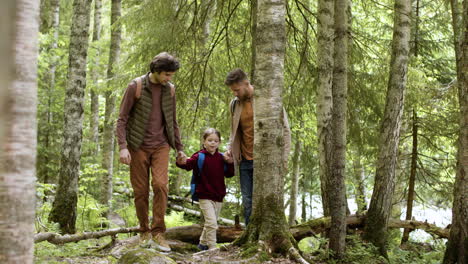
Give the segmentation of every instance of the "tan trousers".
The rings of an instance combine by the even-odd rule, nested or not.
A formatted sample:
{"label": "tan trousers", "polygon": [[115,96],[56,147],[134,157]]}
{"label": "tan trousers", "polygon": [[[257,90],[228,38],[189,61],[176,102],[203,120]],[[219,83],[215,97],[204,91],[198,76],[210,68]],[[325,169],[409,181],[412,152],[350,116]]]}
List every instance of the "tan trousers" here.
{"label": "tan trousers", "polygon": [[[130,174],[131,183],[134,191],[136,212],[139,222],[141,231],[146,232],[151,231],[154,235],[165,232],[166,229],[164,219],[167,204],[168,188],[168,167],[170,147],[167,145],[153,149],[139,149],[135,151],[129,149],[131,155]],[[149,211],[150,172],[151,170],[151,183],[154,195],[152,208],[153,214],[151,229],[149,228],[148,209]]]}
{"label": "tan trousers", "polygon": [[199,205],[204,217],[203,229],[202,233],[200,237],[200,243],[207,246],[211,249],[216,247],[216,232],[218,228],[217,221],[220,211],[222,207],[222,203],[206,199],[199,199]]}

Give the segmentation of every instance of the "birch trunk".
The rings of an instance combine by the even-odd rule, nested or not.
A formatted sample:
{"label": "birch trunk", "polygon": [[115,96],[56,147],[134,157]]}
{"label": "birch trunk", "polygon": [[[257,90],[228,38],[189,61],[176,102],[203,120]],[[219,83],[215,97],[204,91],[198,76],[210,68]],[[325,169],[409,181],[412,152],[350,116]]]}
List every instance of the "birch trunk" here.
{"label": "birch trunk", "polygon": [[112,197],[113,160],[114,154],[114,144],[115,140],[114,131],[114,124],[115,122],[113,117],[115,110],[116,99],[110,84],[114,82],[115,74],[115,67],[119,64],[121,36],[121,27],[118,21],[121,16],[121,0],[112,0],[111,17],[111,44],[110,49],[107,75],[108,83],[108,89],[105,94],[106,98],[106,102],[103,141],[103,167],[107,172],[103,174],[102,183],[102,188],[101,203],[110,206],[110,201]]}
{"label": "birch trunk", "polygon": [[[462,21],[459,39],[455,38],[455,44],[459,40],[459,46],[455,49],[462,53],[456,58],[460,58],[457,69],[458,85],[460,101],[460,134],[458,143],[459,147],[457,157],[457,170],[454,188],[454,198],[452,212],[452,222],[449,239],[447,244],[443,264],[462,263],[467,263],[468,259],[468,0],[463,1]],[[451,1],[453,11],[454,9],[453,3],[457,1]],[[455,21],[454,28],[457,25]],[[453,20],[456,21],[456,17]]]}
{"label": "birch trunk", "polygon": [[333,139],[332,126],[332,111],[333,107],[332,94],[333,72],[334,32],[333,28],[334,24],[334,0],[319,0],[318,5],[318,53],[317,57],[318,71],[317,106],[317,124],[319,159],[319,168],[321,187],[321,192],[324,216],[330,216],[328,192],[327,191],[327,182],[330,174],[331,175],[333,155],[332,150]]}
{"label": "birch trunk", "polygon": [[299,187],[300,167],[301,145],[301,137],[299,131],[297,134],[295,147],[294,150],[294,155],[292,161],[293,165],[293,169],[291,181],[291,185],[289,214],[288,221],[290,226],[296,225],[297,203],[297,199]]}
{"label": "birch trunk", "polygon": [[0,263],[11,263],[26,264],[33,263],[34,241],[35,187],[37,132],[36,114],[37,104],[37,71],[39,16],[39,2],[26,0],[2,1],[2,7],[0,11],[0,31],[2,38],[0,45],[0,55],[5,66],[0,69],[0,197]]}
{"label": "birch trunk", "polygon": [[99,41],[101,37],[101,31],[102,27],[101,23],[102,9],[102,0],[95,0],[94,11],[94,18],[93,33],[92,44],[97,51],[94,60],[90,74],[93,84],[90,89],[91,109],[90,122],[90,126],[91,142],[93,143],[92,152],[93,156],[97,157],[99,150],[99,86],[98,84],[99,74],[98,70],[100,62],[100,58]]}
{"label": "birch trunk", "polygon": [[254,119],[254,155],[255,165],[254,176],[253,207],[249,225],[237,243],[241,244],[249,242],[256,243],[261,240],[267,252],[280,252],[284,253],[292,246],[284,212],[284,171],[282,159],[284,149],[282,92],[284,80],[283,70],[286,38],[285,29],[285,2],[281,0],[257,0],[257,22],[255,40],[256,45],[255,70]]}
{"label": "birch trunk", "polygon": [[387,92],[385,110],[380,130],[379,151],[376,167],[376,171],[375,182],[368,215],[368,219],[364,234],[364,238],[370,241],[379,248],[380,252],[383,256],[387,257],[386,247],[388,220],[390,215],[392,199],[395,183],[395,172],[396,168],[401,125],[407,76],[407,70],[409,55],[411,0],[395,0],[394,11],[394,28],[392,46],[392,53],[390,67],[390,73]]}
{"label": "birch trunk", "polygon": [[73,13],[70,39],[68,79],[66,90],[65,105],[64,141],[62,149],[59,182],[53,206],[48,219],[53,222],[59,223],[61,231],[65,233],[75,233],[76,211],[78,192],[78,183],[80,168],[80,162],[82,139],[84,104],[84,93],[86,85],[86,65],[89,31],[91,0],[75,0],[73,4]]}

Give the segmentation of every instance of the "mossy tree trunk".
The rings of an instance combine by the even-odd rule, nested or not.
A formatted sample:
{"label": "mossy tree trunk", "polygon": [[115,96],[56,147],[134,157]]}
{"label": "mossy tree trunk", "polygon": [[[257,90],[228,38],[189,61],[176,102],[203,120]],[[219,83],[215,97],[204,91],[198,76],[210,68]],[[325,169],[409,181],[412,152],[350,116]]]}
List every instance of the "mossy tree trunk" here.
{"label": "mossy tree trunk", "polygon": [[[443,264],[463,263],[467,263],[468,259],[468,0],[463,0],[463,10],[461,14],[462,21],[460,31],[455,30],[457,17],[454,18],[454,31],[460,33],[460,38],[455,40],[455,44],[459,43],[456,50],[462,53],[456,56],[461,60],[457,64],[457,73],[459,94],[460,114],[460,125],[457,160],[457,170],[454,188],[454,198],[452,212],[452,222],[449,239],[447,244]],[[452,10],[455,6],[456,1],[452,1]]]}
{"label": "mossy tree trunk", "polygon": [[121,14],[121,0],[112,0],[111,15],[111,42],[107,74],[108,86],[105,95],[106,102],[105,109],[105,116],[103,136],[103,167],[106,171],[103,175],[102,180],[101,199],[101,203],[110,207],[110,201],[112,197],[112,186],[114,153],[115,146],[114,125],[115,123],[114,116],[116,101],[115,93],[114,92],[115,86],[110,84],[115,83],[116,71],[120,56],[121,32],[121,27],[119,21]]}
{"label": "mossy tree trunk", "polygon": [[289,232],[284,211],[284,169],[282,160],[284,147],[282,94],[284,79],[283,73],[286,36],[285,31],[285,2],[281,0],[257,0],[257,22],[255,38],[255,68],[254,121],[254,157],[255,163],[254,176],[253,207],[249,225],[246,230],[236,243],[240,244],[252,242],[257,244],[261,241],[267,252],[280,252],[285,253],[291,246],[292,237]]}
{"label": "mossy tree trunk", "polygon": [[380,129],[379,152],[376,167],[376,173],[374,187],[368,214],[367,224],[365,229],[364,238],[370,241],[379,248],[380,252],[383,256],[387,257],[386,247],[388,220],[390,215],[392,204],[392,199],[395,183],[395,173],[396,169],[401,126],[407,75],[407,69],[409,57],[409,45],[411,26],[410,20],[411,10],[411,0],[395,0],[394,9],[394,26],[390,67],[390,73],[387,91],[385,110]]}
{"label": "mossy tree trunk", "polygon": [[59,175],[59,183],[57,188],[56,195],[49,217],[49,221],[59,223],[62,233],[75,233],[76,211],[78,195],[78,183],[80,168],[80,159],[81,153],[84,107],[84,93],[86,85],[86,67],[90,17],[91,0],[75,0],[73,4],[73,13],[70,37],[68,79],[66,90],[64,116],[65,114],[64,133],[64,141],[62,149],[60,170]]}
{"label": "mossy tree trunk", "polygon": [[30,0],[2,1],[2,7],[0,11],[1,21],[0,32],[2,36],[2,41],[0,45],[0,56],[4,64],[0,70],[0,210],[0,263],[33,263],[33,256],[34,246],[33,242],[35,205],[35,187],[37,132],[37,122],[36,118],[37,104],[37,72],[39,17],[39,2]]}

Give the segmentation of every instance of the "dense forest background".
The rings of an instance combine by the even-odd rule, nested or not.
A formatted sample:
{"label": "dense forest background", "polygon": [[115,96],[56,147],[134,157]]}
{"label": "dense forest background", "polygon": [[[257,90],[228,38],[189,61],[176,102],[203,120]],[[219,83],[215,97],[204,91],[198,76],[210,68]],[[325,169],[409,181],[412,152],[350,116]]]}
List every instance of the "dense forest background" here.
{"label": "dense forest background", "polygon": [[[181,67],[175,76],[178,120],[186,153],[190,155],[199,149],[201,132],[209,126],[222,131],[222,152],[228,143],[230,118],[228,106],[233,94],[223,83],[227,72],[239,66],[251,75],[252,83],[256,85],[256,20],[260,13],[257,1],[233,0],[170,0],[150,1],[124,0],[41,0],[36,11],[39,18],[38,38],[37,77],[37,131],[35,232],[76,233],[104,230],[114,227],[133,227],[137,225],[127,166],[118,162],[118,148],[114,134],[121,97],[130,80],[147,73],[150,59],[160,52],[167,51],[180,59]],[[381,139],[386,123],[398,122],[393,177],[387,178],[390,206],[388,212],[390,219],[412,220],[414,207],[420,212],[429,209],[451,221],[454,194],[459,196],[462,237],[455,245],[465,258],[451,261],[446,246],[447,240],[435,235],[420,238],[408,229],[391,229],[384,244],[367,235],[365,241],[359,238],[362,228],[348,234],[346,248],[330,245],[344,263],[381,263],[385,261],[400,263],[459,263],[466,260],[466,228],[466,176],[460,176],[458,193],[454,182],[461,170],[459,154],[465,152],[459,140],[463,130],[463,103],[466,99],[459,76],[463,76],[463,55],[464,35],[468,34],[468,3],[444,0],[421,0],[343,1],[345,9],[335,9],[336,14],[343,14],[346,53],[341,58],[335,54],[334,66],[343,65],[346,92],[339,97],[347,100],[333,102],[345,108],[343,125],[334,131],[345,139],[342,153],[342,179],[346,208],[353,209],[345,215],[366,214],[378,184],[376,174],[382,166],[381,152],[385,145]],[[282,2],[285,33],[282,97],[272,99],[282,103],[288,114],[292,135],[292,149],[284,180],[285,215],[290,226],[308,222],[323,216],[332,216],[332,235],[335,207],[325,201],[340,200],[338,192],[332,192],[324,174],[321,132],[323,120],[321,116],[324,63],[327,45],[324,37],[323,10],[328,1],[286,0]],[[395,53],[395,18],[405,3],[410,9],[406,25],[409,30],[405,69],[401,76],[401,119],[388,117],[385,110],[393,104],[389,98]],[[108,237],[96,242],[85,241],[59,246],[44,242],[35,244],[35,261],[53,264],[53,257],[84,257],[82,249],[111,241]],[[171,196],[185,196],[189,190],[190,174],[175,167],[175,155],[171,155],[169,170]],[[221,216],[230,219],[242,214],[238,177],[227,180],[228,195]],[[317,261],[336,261],[327,253],[327,236],[312,236],[299,244],[302,254],[313,254]],[[168,227],[195,224],[199,219],[169,209]],[[274,41],[276,34],[265,35]],[[335,53],[341,50],[335,42]]]}

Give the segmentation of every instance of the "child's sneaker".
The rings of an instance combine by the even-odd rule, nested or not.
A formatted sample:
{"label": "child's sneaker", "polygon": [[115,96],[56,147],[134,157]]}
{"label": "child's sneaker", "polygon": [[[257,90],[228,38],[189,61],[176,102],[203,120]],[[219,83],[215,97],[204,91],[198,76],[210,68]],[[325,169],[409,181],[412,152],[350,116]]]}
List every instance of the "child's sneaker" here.
{"label": "child's sneaker", "polygon": [[209,247],[207,245],[199,244],[197,245],[199,246],[197,246],[200,251],[203,251],[208,250]]}

